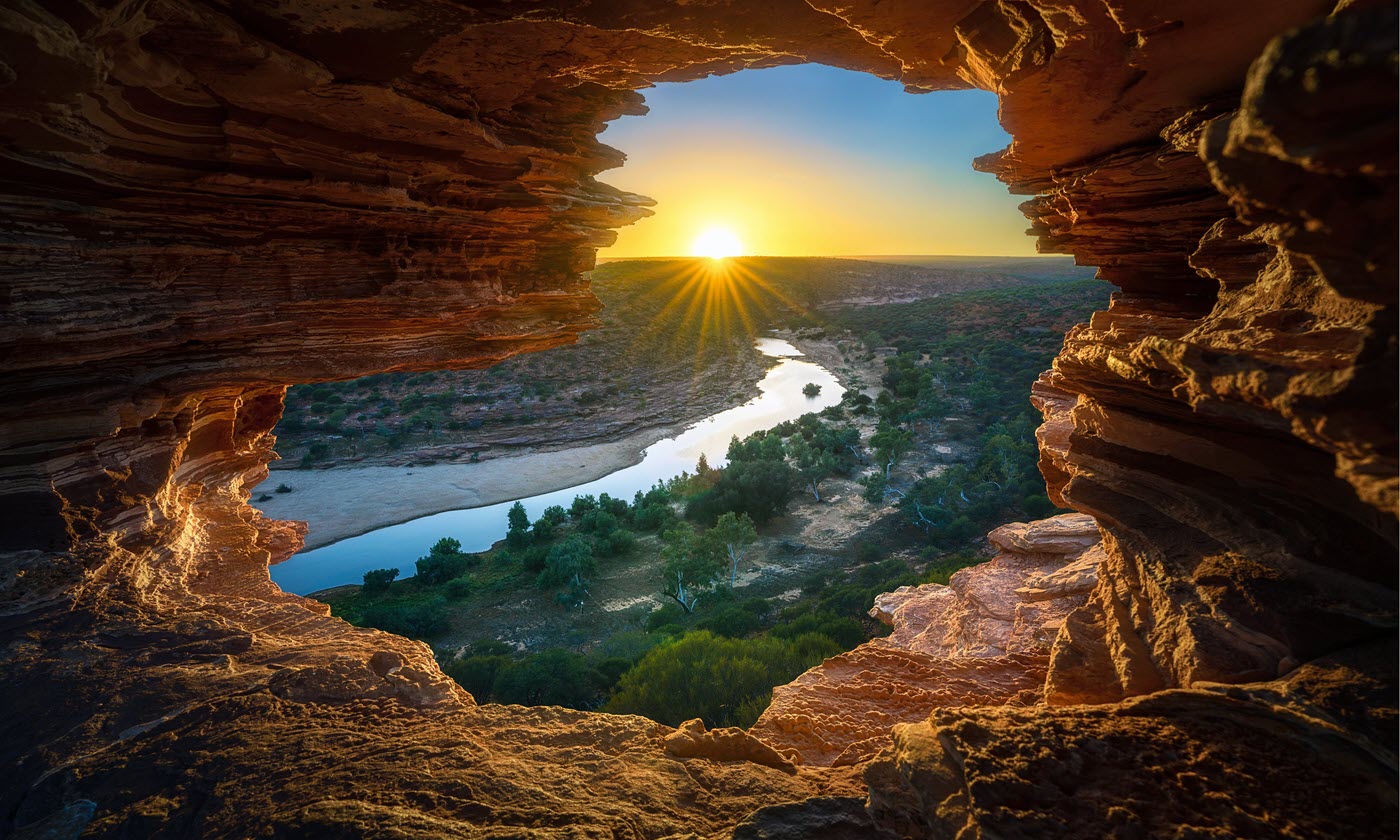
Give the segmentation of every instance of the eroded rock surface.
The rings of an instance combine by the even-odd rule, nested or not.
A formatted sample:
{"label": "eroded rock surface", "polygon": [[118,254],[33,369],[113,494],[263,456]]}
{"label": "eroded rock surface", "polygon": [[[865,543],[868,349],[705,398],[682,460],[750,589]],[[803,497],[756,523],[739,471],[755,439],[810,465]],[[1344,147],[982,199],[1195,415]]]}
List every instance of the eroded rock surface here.
{"label": "eroded rock surface", "polygon": [[[640,837],[692,831],[770,836],[781,824],[859,833],[848,769],[798,770],[667,756],[656,730],[634,720],[540,710],[473,709],[419,644],[349,627],[270,585],[266,569],[300,544],[297,525],[269,521],[247,505],[249,488],[264,477],[286,385],[383,371],[478,365],[573,339],[597,307],[582,276],[611,229],[645,214],[648,203],[593,178],[620,158],[595,138],[608,118],[640,111],[645,84],[810,60],[896,78],[917,91],[974,85],[998,92],[1012,146],[977,162],[1029,199],[1023,206],[1043,250],[1074,254],[1120,288],[1110,308],[1075,330],[1040,385],[1042,467],[1054,500],[1095,517],[1105,533],[1097,585],[1058,632],[1040,687],[1049,707],[947,709],[905,729],[868,779],[873,810],[891,830],[1016,834],[1172,833],[1182,825],[1234,836],[1394,836],[1393,656],[1352,655],[1396,639],[1396,8],[1385,2],[1026,2],[514,3],[164,0],[137,4],[17,1],[0,8],[0,372],[0,513],[4,548],[0,832],[86,829],[93,835],[297,833],[433,835],[581,831]],[[1019,586],[1032,606],[1067,582],[1052,575]],[[909,687],[926,677],[930,654],[890,648],[909,662]],[[990,681],[970,671],[954,677],[985,696]],[[1001,615],[967,627],[1006,629]]]}
{"label": "eroded rock surface", "polygon": [[920,722],[935,708],[987,705],[1028,705],[1040,702],[1052,643],[1067,614],[1086,602],[1103,558],[1098,526],[1091,516],[1067,514],[1032,523],[1013,523],[994,530],[987,538],[1001,552],[986,562],[954,573],[948,585],[907,586],[877,597],[870,614],[892,627],[892,633],[825,661],[774,692],[772,704],[749,731],[752,735],[809,765],[842,766],[866,761],[889,745],[889,733],[895,724]]}

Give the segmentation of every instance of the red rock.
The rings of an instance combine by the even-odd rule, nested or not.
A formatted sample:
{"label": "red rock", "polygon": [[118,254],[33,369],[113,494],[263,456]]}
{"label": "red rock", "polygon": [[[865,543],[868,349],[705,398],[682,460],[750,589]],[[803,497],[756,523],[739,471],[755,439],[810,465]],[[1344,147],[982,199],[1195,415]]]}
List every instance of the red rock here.
{"label": "red rock", "polygon": [[1003,550],[995,558],[953,574],[949,585],[927,584],[877,596],[871,615],[892,627],[892,632],[830,659],[774,691],[773,702],[749,732],[780,751],[795,752],[804,764],[841,765],[869,759],[886,746],[892,725],[923,720],[935,708],[1039,702],[1052,643],[1066,615],[1085,602],[1095,582],[1097,565],[1103,558],[1098,529],[1091,516],[1066,514],[1032,523],[1011,523],[990,533],[988,539]]}
{"label": "red rock", "polygon": [[[850,772],[667,758],[657,729],[631,718],[470,706],[417,643],[352,628],[270,585],[265,567],[295,550],[299,532],[248,507],[248,489],[264,477],[285,386],[384,371],[480,365],[568,341],[592,325],[596,304],[582,275],[615,227],[646,214],[648,202],[594,180],[620,157],[595,139],[606,120],[643,109],[637,88],[744,68],[811,60],[871,72],[923,91],[974,84],[997,91],[1012,146],[978,161],[1020,193],[1042,251],[1071,253],[1120,287],[1109,309],[1075,330],[1034,395],[1048,419],[1039,436],[1050,498],[1096,518],[1106,537],[1095,589],[1060,625],[1042,687],[1051,707],[946,709],[909,732],[868,776],[872,809],[887,825],[976,836],[1156,834],[1394,836],[1394,654],[1346,658],[1396,638],[1396,10],[1376,2],[828,2],[630,4],[172,0],[118,4],[13,2],[0,11],[0,372],[0,502],[6,690],[0,832],[59,830],[109,836],[280,833],[445,835],[577,830],[634,836],[833,827],[854,832]],[[1016,695],[1030,668],[977,673],[999,657],[953,659],[970,670],[938,676],[911,650],[885,651],[911,674],[884,687],[902,716],[901,685],[917,686],[918,701]],[[1038,639],[1039,599],[1013,618],[971,583],[958,595],[987,608],[926,643],[974,650],[985,639]],[[1065,582],[1041,576],[1016,587],[1046,594]]]}

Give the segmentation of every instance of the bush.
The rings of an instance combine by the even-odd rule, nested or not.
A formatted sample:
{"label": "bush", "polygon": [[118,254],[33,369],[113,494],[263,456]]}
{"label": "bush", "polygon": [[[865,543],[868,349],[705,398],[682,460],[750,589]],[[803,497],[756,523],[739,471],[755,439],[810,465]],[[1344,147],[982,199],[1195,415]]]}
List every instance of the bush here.
{"label": "bush", "polygon": [[599,509],[603,510],[620,519],[627,517],[629,513],[629,506],[625,499],[612,497],[606,493],[601,493],[598,498],[598,503]]}
{"label": "bush", "polygon": [[470,596],[475,589],[474,585],[470,578],[466,577],[458,577],[448,582],[445,587],[446,595],[450,598],[458,600],[464,599]]}
{"label": "bush", "polygon": [[575,497],[569,509],[569,515],[576,520],[580,519],[587,513],[597,508],[597,500],[591,495],[581,495]]}
{"label": "bush", "polygon": [[725,512],[746,513],[756,524],[763,524],[786,509],[796,486],[796,476],[793,470],[781,461],[757,460],[733,462],[723,470],[715,486],[694,498],[686,507],[687,517],[712,525]]}
{"label": "bush", "polygon": [[762,629],[763,623],[761,617],[743,606],[730,604],[711,612],[695,624],[696,629],[709,631],[719,636],[734,638],[741,638],[752,635]]}
{"label": "bush", "polygon": [[455,660],[444,667],[444,672],[461,686],[472,694],[478,703],[490,702],[491,696],[491,689],[500,669],[512,662],[509,656],[496,654],[497,655],[477,655]]}
{"label": "bush", "polygon": [[792,621],[775,626],[769,633],[775,637],[791,639],[810,634],[816,634],[831,640],[845,650],[852,649],[866,640],[866,634],[859,622],[851,618],[840,616],[827,612],[815,612],[801,616]]}
{"label": "bush", "polygon": [[649,503],[634,509],[632,517],[633,526],[636,530],[652,532],[661,530],[673,524],[676,518],[674,511],[669,504],[653,504]]}
{"label": "bush", "polygon": [[605,659],[621,658],[633,664],[665,640],[665,636],[635,630],[618,632],[598,644],[594,652],[596,656]]}
{"label": "bush", "polygon": [[679,631],[686,617],[684,609],[678,604],[668,603],[654,610],[647,616],[646,623],[647,630],[654,632],[666,633]]}
{"label": "bush", "polygon": [[517,662],[512,662],[501,667],[492,684],[491,696],[494,702],[525,705],[554,705],[580,709],[590,708],[598,694],[603,678],[589,666],[583,656],[566,650],[552,649],[528,656]]}
{"label": "bush", "polygon": [[827,637],[809,635],[790,640],[767,637],[752,639],[728,639],[702,631],[687,634],[676,642],[651,651],[619,681],[616,692],[603,708],[608,712],[641,714],[672,727],[697,716],[709,727],[750,726],[766,706],[773,686],[791,681],[795,676],[841,650]]}
{"label": "bush", "polygon": [[543,510],[541,518],[555,526],[563,524],[568,517],[568,514],[562,506],[556,505],[552,505]]}
{"label": "bush", "polygon": [[821,391],[821,386],[814,383],[807,383],[802,390],[803,394],[808,397],[815,397],[819,395]]}
{"label": "bush", "polygon": [[363,575],[363,592],[368,595],[378,594],[387,591],[400,572],[398,568],[391,569],[379,569],[368,571]]}
{"label": "bush", "polygon": [[576,535],[572,535],[550,548],[546,556],[545,565],[538,578],[538,586],[549,587],[568,585],[575,589],[580,588],[597,568],[592,548],[587,540]]}
{"label": "bush", "polygon": [[616,557],[630,553],[636,546],[636,538],[630,531],[619,529],[595,540],[597,554],[604,557]]}
{"label": "bush", "polygon": [[444,584],[453,578],[462,577],[470,563],[469,557],[462,553],[462,543],[446,536],[433,544],[426,557],[420,557],[414,565],[417,569],[417,580],[425,587],[434,587],[439,584]]}
{"label": "bush", "polygon": [[470,645],[471,654],[478,656],[506,656],[515,652],[515,647],[503,641],[492,639],[479,639]]}
{"label": "bush", "polygon": [[536,543],[515,554],[524,569],[530,572],[539,572],[545,568],[548,554],[551,550],[549,546]]}
{"label": "bush", "polygon": [[275,489],[274,492],[280,494],[292,493],[295,489],[284,483],[280,483]]}
{"label": "bush", "polygon": [[539,543],[545,543],[551,540],[557,535],[558,529],[557,524],[547,518],[542,516],[533,523],[532,528],[534,542]]}
{"label": "bush", "polygon": [[578,530],[582,533],[605,537],[621,527],[619,519],[614,515],[602,509],[594,509],[588,511],[581,516],[578,522]]}
{"label": "bush", "polygon": [[407,606],[401,605],[378,605],[367,609],[360,624],[407,637],[425,639],[445,633],[451,628],[442,611],[444,604],[443,599],[436,599],[431,602]]}

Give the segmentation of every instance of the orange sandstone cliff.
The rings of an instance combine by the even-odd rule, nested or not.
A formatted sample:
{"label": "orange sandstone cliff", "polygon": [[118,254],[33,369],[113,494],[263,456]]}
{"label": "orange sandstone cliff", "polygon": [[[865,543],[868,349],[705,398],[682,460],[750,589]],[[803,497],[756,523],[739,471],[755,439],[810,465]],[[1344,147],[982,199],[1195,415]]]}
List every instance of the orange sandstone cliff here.
{"label": "orange sandstone cliff", "polygon": [[[1073,836],[1393,836],[1396,832],[1396,8],[1382,2],[1069,0],[460,3],[449,0],[154,0],[144,3],[16,0],[0,8],[0,373],[0,561],[3,565],[0,833],[15,836],[877,836]],[[645,215],[648,201],[594,179],[620,158],[596,138],[608,118],[640,111],[647,84],[809,60],[899,79],[913,92],[973,86],[997,92],[1012,145],[976,161],[1018,193],[1042,251],[1073,254],[1120,288],[1109,308],[1075,329],[1040,384],[1042,469],[1054,500],[1093,517],[1103,534],[1096,584],[1070,612],[1006,636],[1041,640],[1004,704],[900,708],[886,746],[843,766],[785,765],[738,733],[675,733],[643,719],[472,704],[418,643],[346,625],[268,582],[267,567],[296,551],[302,531],[248,506],[249,488],[265,476],[286,386],[381,371],[480,366],[575,339],[598,307],[582,276],[616,227]],[[930,661],[1003,626],[990,620],[914,660],[904,687],[924,686]],[[1016,588],[1052,591],[1044,577]]]}

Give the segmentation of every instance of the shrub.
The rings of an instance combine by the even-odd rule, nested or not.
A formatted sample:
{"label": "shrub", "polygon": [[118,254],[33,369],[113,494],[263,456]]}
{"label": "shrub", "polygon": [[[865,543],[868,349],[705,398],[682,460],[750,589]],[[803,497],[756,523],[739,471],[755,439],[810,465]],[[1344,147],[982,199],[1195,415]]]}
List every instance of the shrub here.
{"label": "shrub", "polygon": [[819,395],[821,391],[821,386],[814,383],[807,383],[802,390],[803,394],[808,397],[815,397]]}
{"label": "shrub", "polygon": [[551,547],[541,544],[534,544],[517,553],[522,567],[527,571],[538,572],[545,568],[546,561]]}
{"label": "shrub", "polygon": [[475,588],[473,583],[469,577],[459,577],[449,581],[446,585],[445,590],[448,597],[457,600],[465,599],[471,595]]}
{"label": "shrub", "polygon": [[379,605],[371,607],[365,611],[361,624],[395,634],[413,638],[424,639],[443,634],[451,628],[442,612],[443,604],[442,598],[430,602],[408,606],[400,605]]}
{"label": "shrub", "polygon": [[808,634],[816,634],[832,640],[844,650],[850,650],[866,640],[866,635],[860,623],[852,618],[840,616],[827,612],[815,612],[801,616],[794,620],[774,627],[769,633],[779,638],[793,639]]}
{"label": "shrub", "polygon": [[565,522],[569,515],[562,506],[556,505],[552,505],[543,510],[541,518],[553,525],[557,526]]}
{"label": "shrub", "polygon": [[605,537],[622,526],[619,519],[614,515],[602,509],[592,509],[582,515],[578,522],[578,530],[582,533]]}
{"label": "shrub", "polygon": [[590,495],[581,495],[575,497],[570,507],[569,512],[570,516],[576,520],[580,519],[587,513],[597,508],[597,502],[594,496]]}
{"label": "shrub", "polygon": [[686,616],[684,609],[679,604],[669,603],[654,610],[646,617],[646,629],[653,632],[667,633],[679,630]]}
{"label": "shrub", "polygon": [[365,594],[377,594],[387,591],[399,574],[399,568],[379,569],[368,571],[363,575],[363,590]]}
{"label": "shrub", "polygon": [[633,527],[640,531],[658,531],[674,523],[676,517],[674,511],[669,504],[648,504],[634,508],[632,519]]}
{"label": "shrub", "polygon": [[531,527],[534,541],[540,543],[548,542],[556,536],[558,527],[554,522],[543,516],[536,520]]}
{"label": "shrub", "polygon": [[710,613],[695,624],[696,629],[709,631],[718,636],[741,638],[752,635],[762,629],[763,623],[760,616],[742,606],[729,604]]}
{"label": "shrub", "polygon": [[576,535],[572,535],[550,548],[545,559],[545,566],[538,579],[538,585],[542,587],[553,587],[567,584],[579,589],[596,569],[592,548],[587,540]]}
{"label": "shrub", "polygon": [[731,726],[749,727],[766,706],[773,686],[791,681],[804,670],[841,651],[829,638],[809,634],[791,640],[766,637],[751,639],[728,639],[702,631],[687,634],[675,643],[654,649],[620,679],[616,692],[603,708],[608,712],[640,714],[671,726],[698,716],[708,727]]}
{"label": "shrub", "polygon": [[601,493],[598,498],[598,505],[600,509],[609,513],[618,518],[625,518],[629,512],[629,506],[625,499],[612,497],[606,493]]}
{"label": "shrub", "polygon": [[503,641],[492,639],[479,639],[470,645],[471,654],[478,656],[503,656],[511,654],[516,650],[510,644]]}
{"label": "shrub", "polygon": [[444,672],[461,686],[472,694],[479,703],[489,702],[491,698],[491,689],[500,669],[512,662],[509,656],[496,654],[497,655],[476,655],[455,660],[444,667]]}
{"label": "shrub", "polygon": [[416,575],[420,584],[428,586],[439,585],[458,577],[466,572],[470,562],[470,557],[460,551],[461,543],[454,538],[443,538],[433,545],[428,556],[420,558],[416,561]]}
{"label": "shrub", "polygon": [[589,667],[584,656],[565,650],[553,649],[528,656],[519,661],[503,665],[498,672],[492,685],[491,695],[495,702],[525,705],[554,705],[582,709],[590,708],[597,696],[602,677]]}
{"label": "shrub", "polygon": [[595,540],[597,554],[604,557],[618,557],[629,553],[635,548],[636,539],[632,532],[623,529],[619,529]]}
{"label": "shrub", "polygon": [[686,516],[711,525],[725,512],[747,513],[754,523],[763,524],[786,509],[796,486],[795,472],[781,460],[734,461],[723,470],[715,486],[696,497],[687,505]]}

